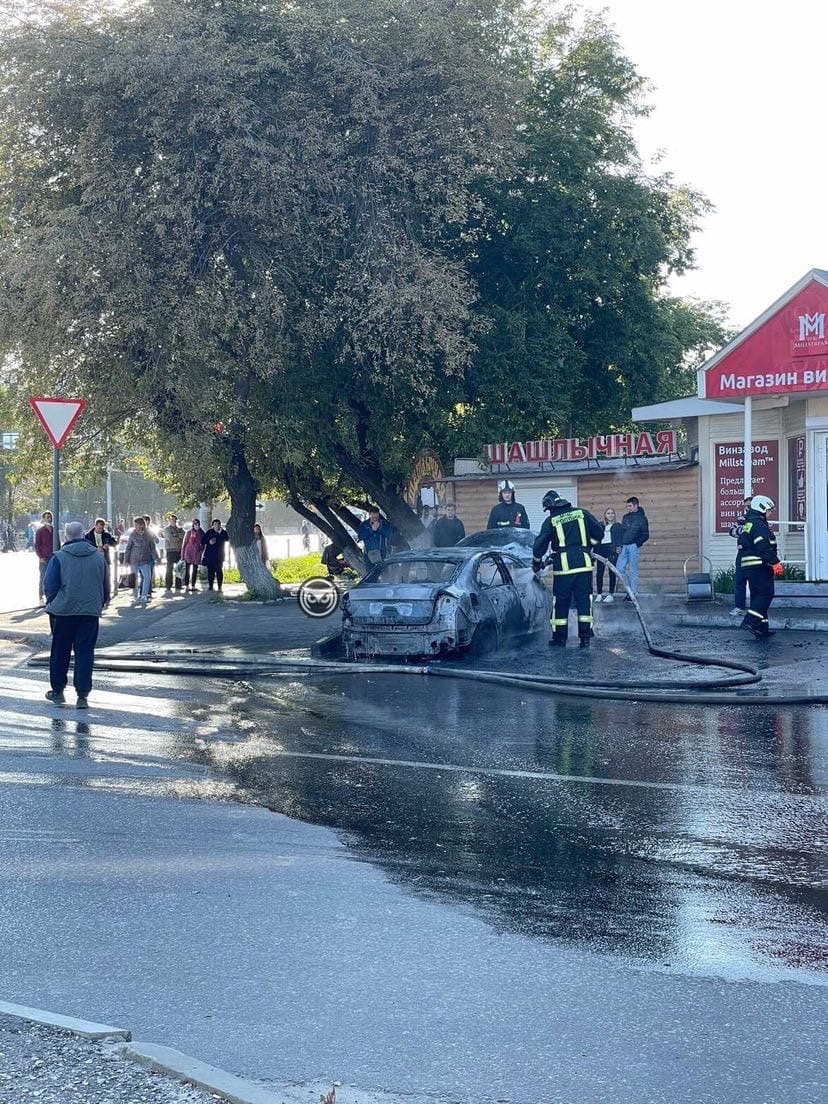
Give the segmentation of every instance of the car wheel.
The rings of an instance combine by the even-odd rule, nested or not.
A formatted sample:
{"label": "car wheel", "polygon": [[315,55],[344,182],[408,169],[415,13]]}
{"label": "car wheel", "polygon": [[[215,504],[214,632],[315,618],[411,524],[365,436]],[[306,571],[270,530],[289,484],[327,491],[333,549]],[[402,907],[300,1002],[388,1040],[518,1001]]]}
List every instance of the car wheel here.
{"label": "car wheel", "polygon": [[495,626],[490,622],[486,622],[477,626],[473,635],[468,651],[471,656],[483,656],[497,649],[497,634]]}

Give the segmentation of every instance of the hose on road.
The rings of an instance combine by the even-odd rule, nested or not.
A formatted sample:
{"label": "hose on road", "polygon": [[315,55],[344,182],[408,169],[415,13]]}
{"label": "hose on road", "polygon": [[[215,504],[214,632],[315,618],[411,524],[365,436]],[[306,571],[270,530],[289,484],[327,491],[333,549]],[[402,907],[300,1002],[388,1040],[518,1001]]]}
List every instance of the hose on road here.
{"label": "hose on road", "polygon": [[[438,664],[417,665],[309,659],[275,656],[271,659],[245,661],[187,648],[186,654],[136,653],[126,656],[97,656],[95,666],[99,670],[186,676],[244,678],[292,675],[409,675],[465,680],[563,696],[671,704],[790,705],[828,704],[828,694],[746,692],[726,693],[759,683],[762,677],[757,667],[749,663],[685,653],[658,647],[652,638],[636,596],[629,590],[624,579],[611,562],[595,554],[614,573],[629,596],[639,621],[649,654],[672,661],[733,671],[735,675],[689,682],[682,680],[583,680],[576,684],[571,676],[567,678],[499,671],[476,670]],[[30,663],[41,665],[45,660],[36,656]]]}

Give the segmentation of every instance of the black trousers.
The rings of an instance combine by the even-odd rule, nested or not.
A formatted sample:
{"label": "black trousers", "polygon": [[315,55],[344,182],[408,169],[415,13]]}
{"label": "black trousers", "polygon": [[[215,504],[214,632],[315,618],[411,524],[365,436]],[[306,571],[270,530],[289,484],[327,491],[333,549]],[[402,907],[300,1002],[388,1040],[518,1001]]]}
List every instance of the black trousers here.
{"label": "black trousers", "polygon": [[554,638],[565,642],[568,635],[568,618],[571,605],[574,599],[577,613],[579,638],[591,637],[593,620],[592,609],[592,573],[589,569],[571,574],[555,574],[553,580],[553,594],[551,623]]}
{"label": "black trousers", "polygon": [[768,629],[768,612],[775,593],[774,578],[772,568],[766,565],[742,568],[750,590],[750,604],[742,624],[751,627],[757,628],[765,633]]}
{"label": "black trousers", "polygon": [[87,697],[91,690],[94,659],[94,651],[99,629],[99,618],[95,616],[76,615],[60,616],[50,615],[52,638],[50,660],[50,680],[52,690],[58,693],[62,692],[67,684],[70,659],[74,650],[74,667],[73,684],[78,696]]}
{"label": "black trousers", "polygon": [[198,577],[198,569],[199,565],[187,563],[185,567],[184,582],[185,588],[192,586],[194,589],[196,585]]}
{"label": "black trousers", "polygon": [[213,564],[207,564],[208,582],[208,589],[213,589],[214,580],[216,582],[220,590],[223,583],[223,563]]}
{"label": "black trousers", "polygon": [[[610,545],[601,545],[595,548],[595,552],[599,555],[605,557],[611,564],[616,565],[618,554],[614,551],[614,547]],[[596,584],[595,591],[597,595],[602,593],[603,582],[605,570],[605,564],[600,560],[596,560]],[[614,572],[607,567],[609,594],[614,594],[617,583],[617,578]]]}
{"label": "black trousers", "polygon": [[166,550],[166,565],[165,586],[168,591],[173,588],[173,579],[175,578],[175,589],[180,591],[182,584],[182,580],[178,577],[174,577],[174,566],[181,557],[180,550],[172,551]]}

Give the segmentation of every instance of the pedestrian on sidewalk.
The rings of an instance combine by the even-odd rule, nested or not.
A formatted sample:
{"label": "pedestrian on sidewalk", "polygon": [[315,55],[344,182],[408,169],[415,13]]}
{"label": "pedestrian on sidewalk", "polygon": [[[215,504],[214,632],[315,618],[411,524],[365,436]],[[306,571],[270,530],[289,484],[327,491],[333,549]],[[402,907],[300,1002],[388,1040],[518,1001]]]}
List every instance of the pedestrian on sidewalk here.
{"label": "pedestrian on sidewalk", "polygon": [[215,518],[211,524],[211,528],[202,534],[202,562],[207,567],[208,579],[208,590],[212,591],[216,582],[218,591],[222,592],[223,578],[223,567],[225,556],[225,550],[229,537],[220,520]]}
{"label": "pedestrian on sidewalk", "polygon": [[44,578],[48,564],[54,553],[53,518],[51,511],[45,511],[41,517],[41,523],[35,534],[34,543],[35,552],[38,558],[39,576],[39,601],[44,602]]}
{"label": "pedestrian on sidewalk", "polygon": [[[731,616],[745,615],[747,608],[747,577],[742,567],[741,558],[741,549],[739,549],[736,556],[734,578],[734,607],[731,612]],[[737,517],[735,523],[729,527],[729,535],[738,541],[743,529],[751,503],[752,496],[746,496],[743,500],[741,513]]]}
{"label": "pedestrian on sidewalk", "polygon": [[[639,582],[639,568],[640,548],[650,539],[648,520],[638,498],[630,495],[625,506],[625,514],[621,522],[621,538],[622,546],[617,562],[617,570],[622,577],[629,572],[629,589],[633,595],[637,595]],[[628,593],[624,601],[632,601]]]}
{"label": "pedestrian on sidewalk", "polygon": [[[597,555],[603,557],[612,565],[616,565],[622,546],[622,526],[618,522],[614,508],[610,507],[605,510],[603,517],[604,534],[600,544],[594,550]],[[608,592],[605,599],[602,594],[605,564],[602,560],[596,559],[596,573],[595,602],[613,603],[617,582],[617,578],[613,570],[606,568],[606,572],[608,576]]]}
{"label": "pedestrian on sidewalk", "polygon": [[68,522],[65,527],[65,544],[50,560],[43,580],[52,634],[50,661],[50,688],[45,697],[55,704],[64,704],[70,659],[74,651],[74,668],[73,683],[77,696],[77,708],[87,708],[91,690],[95,648],[104,601],[104,582],[106,567],[103,556],[84,538],[84,526],[79,522]]}
{"label": "pedestrian on sidewalk", "polygon": [[[166,572],[165,577],[165,588],[167,593],[172,592],[175,564],[182,558],[181,554],[185,533],[184,529],[178,525],[178,516],[170,512],[168,516],[168,524],[161,530],[165,543]],[[180,593],[182,586],[182,579],[175,575],[175,591]]]}
{"label": "pedestrian on sidewalk", "polygon": [[254,542],[257,552],[264,566],[269,569],[269,559],[267,543],[260,524],[255,522],[253,529]]}
{"label": "pedestrian on sidewalk", "polygon": [[134,598],[132,604],[146,606],[150,591],[152,564],[157,557],[155,541],[149,531],[144,517],[138,516],[133,519],[133,528],[130,533],[124,552],[124,563],[135,575]]}
{"label": "pedestrian on sidewalk", "polygon": [[95,547],[104,558],[105,566],[104,586],[105,590],[104,605],[108,605],[111,598],[111,556],[110,549],[117,546],[117,542],[114,536],[107,530],[105,518],[97,518],[92,529],[85,534],[85,540]]}
{"label": "pedestrian on sidewalk", "polygon": [[465,528],[463,522],[456,515],[456,503],[448,502],[445,507],[445,516],[436,521],[433,531],[433,542],[435,547],[452,547],[465,537]]}
{"label": "pedestrian on sidewalk", "polygon": [[199,566],[202,561],[202,539],[203,535],[199,518],[193,518],[190,530],[186,532],[182,546],[182,558],[185,563],[184,586],[185,592],[189,590],[195,593]]}

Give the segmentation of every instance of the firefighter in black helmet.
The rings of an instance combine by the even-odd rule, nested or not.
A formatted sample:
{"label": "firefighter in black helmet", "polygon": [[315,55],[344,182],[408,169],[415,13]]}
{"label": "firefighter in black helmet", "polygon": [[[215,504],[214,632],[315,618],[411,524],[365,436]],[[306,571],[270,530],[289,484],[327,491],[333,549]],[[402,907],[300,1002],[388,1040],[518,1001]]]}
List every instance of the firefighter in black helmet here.
{"label": "firefighter in black helmet", "polygon": [[523,505],[515,501],[515,487],[511,481],[504,479],[498,483],[498,504],[491,510],[486,529],[495,529],[507,527],[516,527],[529,528],[529,520]]}
{"label": "firefighter in black helmet", "polygon": [[550,511],[533,546],[533,570],[539,571],[548,549],[552,550],[553,582],[553,598],[551,622],[553,633],[550,645],[563,647],[567,641],[569,608],[574,597],[576,607],[580,648],[588,648],[592,632],[592,574],[593,564],[589,549],[602,541],[604,528],[590,512],[573,506],[553,490],[549,490],[543,498],[543,510]]}

